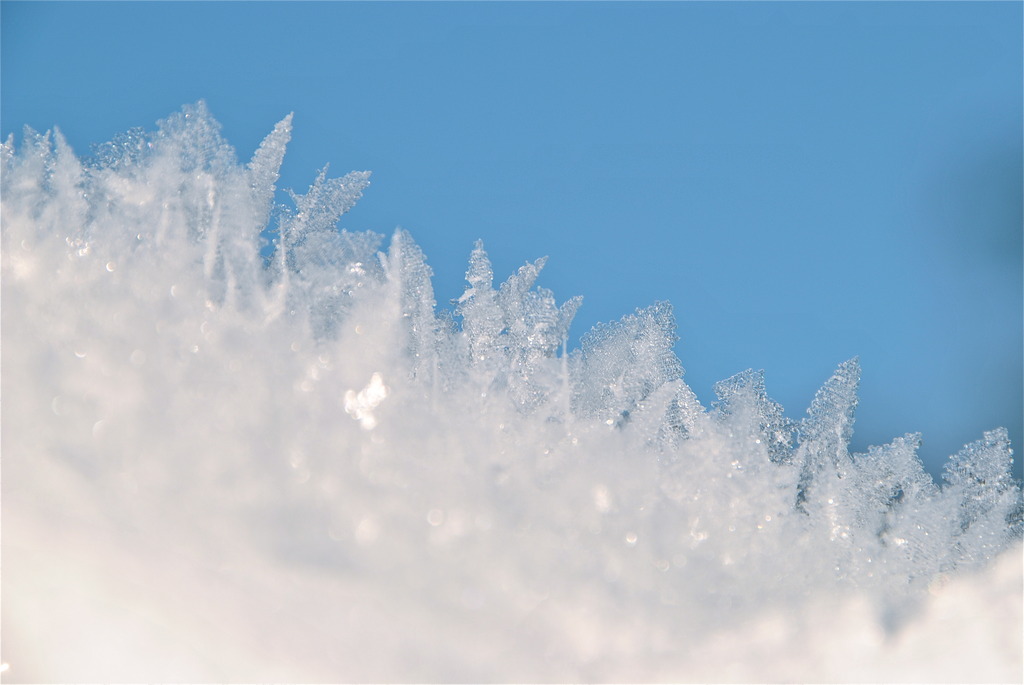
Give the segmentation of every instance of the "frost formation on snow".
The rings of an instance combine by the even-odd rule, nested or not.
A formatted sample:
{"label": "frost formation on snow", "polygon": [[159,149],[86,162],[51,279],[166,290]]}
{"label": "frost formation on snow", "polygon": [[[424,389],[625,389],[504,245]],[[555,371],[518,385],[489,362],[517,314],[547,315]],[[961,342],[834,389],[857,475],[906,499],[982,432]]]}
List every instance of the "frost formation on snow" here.
{"label": "frost formation on snow", "polygon": [[[400,670],[405,642],[383,647],[378,671],[372,652],[319,654],[327,674],[358,679],[487,677],[487,663],[514,679],[636,677],[624,664],[693,664],[700,639],[768,612],[845,591],[864,592],[892,622],[950,574],[982,568],[1022,538],[1022,505],[1006,430],[994,429],[950,459],[941,487],[925,473],[916,454],[921,436],[908,434],[862,454],[849,453],[861,369],[856,359],[843,362],[817,393],[805,417],[791,420],[768,395],[761,371],[745,371],[715,385],[717,401],[704,408],[682,378],[672,307],[663,301],[589,331],[578,350],[567,351],[568,330],[581,298],[558,303],[551,291],[534,286],[545,260],[527,263],[498,286],[482,242],[470,254],[466,289],[451,312],[437,310],[426,257],[408,232],[397,229],[384,249],[382,235],[338,230],[337,223],[370,184],[367,171],[331,179],[324,168],[304,195],[291,193],[291,207],[275,201],[277,174],[293,129],[290,114],[264,140],[248,165],[240,165],[202,102],[163,120],[154,134],[131,130],[80,161],[59,134],[27,132],[18,150],[11,136],[2,148],[4,511],[61,509],[41,470],[65,474],[113,536],[145,560],[161,535],[177,535],[202,558],[228,538],[272,567],[359,587],[395,610],[388,618],[369,618],[331,594],[333,635],[414,630],[420,614],[444,618],[438,632],[472,641],[475,620],[508,627],[505,651],[487,652],[477,664],[463,651],[434,651],[433,671]],[[37,637],[5,625],[6,661]],[[170,532],[173,521],[194,521],[204,532]],[[260,256],[267,231],[275,236],[270,258]],[[15,581],[17,552],[4,549]]]}

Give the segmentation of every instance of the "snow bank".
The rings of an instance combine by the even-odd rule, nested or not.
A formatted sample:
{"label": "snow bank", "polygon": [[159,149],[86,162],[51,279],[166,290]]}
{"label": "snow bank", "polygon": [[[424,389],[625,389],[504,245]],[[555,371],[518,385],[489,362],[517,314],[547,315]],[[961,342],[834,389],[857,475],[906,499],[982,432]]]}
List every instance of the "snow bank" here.
{"label": "snow bank", "polygon": [[[802,419],[791,419],[767,396],[762,373],[748,371],[719,383],[713,406],[703,408],[682,379],[671,306],[661,302],[592,330],[572,353],[565,340],[579,297],[562,303],[535,282],[544,260],[527,264],[498,287],[482,244],[471,252],[465,292],[452,313],[436,309],[426,259],[409,234],[399,229],[382,252],[382,236],[336,230],[337,222],[369,185],[367,172],[329,179],[325,171],[287,207],[275,204],[275,183],[291,130],[290,116],[279,123],[244,167],[201,102],[163,121],[154,134],[132,130],[80,161],[59,135],[27,133],[19,150],[10,138],[2,149],[3,497],[3,659],[13,680],[709,681],[840,680],[1008,681],[1022,679],[1021,489],[1010,477],[1011,452],[1004,429],[992,430],[951,459],[941,488],[924,472],[916,456],[919,435],[906,435],[864,454],[849,454],[860,369],[855,359],[840,364]],[[276,236],[270,259],[260,257],[262,234]]]}

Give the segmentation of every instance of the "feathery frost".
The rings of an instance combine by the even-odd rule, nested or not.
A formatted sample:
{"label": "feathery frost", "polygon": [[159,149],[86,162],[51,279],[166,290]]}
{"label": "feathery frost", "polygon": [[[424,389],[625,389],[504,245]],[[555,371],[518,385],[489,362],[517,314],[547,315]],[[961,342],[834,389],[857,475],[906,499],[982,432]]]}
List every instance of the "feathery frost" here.
{"label": "feathery frost", "polygon": [[[291,114],[274,128],[246,166],[239,163],[203,103],[162,120],[156,133],[130,130],[80,162],[59,133],[26,132],[19,148],[11,137],[2,148],[4,563],[4,661],[26,678],[433,680],[899,678],[907,658],[884,631],[911,631],[947,583],[1005,565],[1020,551],[1022,507],[1005,429],[993,430],[952,458],[940,487],[922,470],[913,433],[859,455],[849,453],[861,369],[856,359],[840,363],[801,419],[790,419],[768,395],[762,371],[745,371],[716,385],[717,402],[705,409],[683,380],[671,304],[660,302],[586,333],[578,350],[567,350],[568,329],[582,299],[559,301],[536,283],[545,259],[529,262],[498,286],[482,242],[470,252],[466,290],[451,312],[436,309],[427,259],[410,234],[351,233],[336,226],[370,184],[367,171],[330,179],[326,167],[289,207],[275,202],[278,173],[292,130]],[[1019,664],[1020,626],[1009,621],[1009,643],[976,644],[966,676],[939,653],[909,658],[936,677],[1013,676]],[[838,650],[822,635],[830,631],[872,653]],[[126,606],[163,618],[134,623]],[[130,635],[136,650],[118,647]]]}

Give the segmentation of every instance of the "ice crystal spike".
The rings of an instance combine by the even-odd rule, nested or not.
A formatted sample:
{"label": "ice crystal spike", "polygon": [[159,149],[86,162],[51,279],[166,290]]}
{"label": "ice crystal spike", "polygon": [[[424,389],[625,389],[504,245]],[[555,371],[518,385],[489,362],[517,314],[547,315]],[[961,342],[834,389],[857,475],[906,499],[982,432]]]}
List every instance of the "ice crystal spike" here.
{"label": "ice crystal spike", "polygon": [[247,168],[255,206],[259,211],[256,223],[259,232],[266,228],[273,202],[276,186],[287,145],[291,138],[293,114],[289,114],[277,124],[274,129],[261,143],[251,160]]}
{"label": "ice crystal spike", "polygon": [[794,424],[784,416],[782,407],[768,397],[765,388],[763,371],[748,370],[716,384],[714,390],[719,399],[717,410],[720,415],[733,415],[739,412],[743,412],[749,415],[748,421],[756,422],[758,432],[765,445],[771,460],[775,462],[788,462],[791,458]]}
{"label": "ice crystal spike", "polygon": [[407,359],[412,365],[412,373],[433,379],[437,361],[436,356],[439,328],[434,312],[435,302],[431,282],[432,272],[422,251],[407,231],[400,229],[394,232],[387,258],[387,277],[395,291],[394,296],[405,332],[404,347]]}
{"label": "ice crystal spike", "polygon": [[555,400],[557,395],[567,396],[568,373],[563,364],[555,364],[554,360],[565,347],[571,322],[582,301],[580,297],[571,298],[559,306],[550,290],[533,287],[547,258],[542,258],[523,266],[497,289],[493,290],[493,270],[482,243],[478,240],[471,255],[466,278],[469,286],[457,302],[456,312],[462,317],[462,330],[468,345],[469,365],[476,370],[472,377],[485,393],[492,384],[503,388],[514,405],[521,411],[529,413]]}
{"label": "ice crystal spike", "polygon": [[1011,476],[1012,454],[1006,430],[1002,428],[985,433],[982,439],[966,446],[950,460],[945,470],[944,479],[947,485],[947,493],[958,505],[959,516],[955,520],[954,537],[969,559],[987,559],[997,550],[1002,549],[1013,534],[1019,535],[1021,511],[1021,494]]}
{"label": "ice crystal spike", "polygon": [[860,373],[859,359],[854,358],[839,365],[832,376],[816,394],[808,411],[808,416],[800,423],[800,445],[806,446],[809,459],[819,464],[830,463],[838,466],[848,458],[847,448],[852,437]]}
{"label": "ice crystal spike", "polygon": [[288,243],[298,243],[314,233],[334,230],[336,224],[340,217],[351,209],[362,195],[362,191],[369,185],[370,171],[351,172],[340,178],[328,179],[326,175],[329,168],[325,166],[320,172],[313,184],[305,195],[292,195],[296,206],[296,213],[286,225],[285,234]]}
{"label": "ice crystal spike", "polygon": [[206,172],[219,174],[237,166],[234,151],[221,136],[221,127],[208,110],[205,101],[201,100],[185,108],[158,123],[159,129],[152,142],[153,146],[168,153],[164,159],[171,159],[178,162],[180,170],[184,172]]}
{"label": "ice crystal spike", "polygon": [[115,135],[112,140],[92,147],[92,156],[86,160],[92,167],[99,169],[105,168],[123,170],[138,165],[151,149],[151,138],[144,129],[137,127]]}
{"label": "ice crystal spike", "polygon": [[899,577],[912,581],[918,578],[930,578],[940,571],[952,568],[960,561],[948,557],[948,536],[943,529],[947,523],[940,512],[942,494],[930,476],[925,472],[916,454],[921,442],[920,434],[910,434],[893,440],[889,445],[871,447],[866,454],[857,455],[848,494],[843,500],[845,515],[851,522],[850,530],[858,532],[858,541],[869,557],[886,558],[893,567],[901,569]]}
{"label": "ice crystal spike", "polygon": [[[793,457],[800,470],[796,496],[796,509],[808,513],[808,507],[822,509],[835,509],[838,496],[837,489],[844,489],[835,481],[846,476],[850,467],[849,442],[852,436],[860,372],[858,358],[854,358],[839,365],[835,372],[817,392],[808,411],[808,416],[801,421],[797,429],[798,443]],[[808,500],[815,489],[815,501],[808,505]]]}
{"label": "ice crystal spike", "polygon": [[579,414],[596,418],[611,425],[625,421],[640,402],[663,384],[682,377],[682,367],[673,350],[675,339],[675,324],[671,304],[660,302],[610,324],[600,324],[583,337],[581,350],[574,356],[572,365],[575,382],[574,406]]}
{"label": "ice crystal spike", "polygon": [[[505,317],[493,288],[493,271],[490,260],[484,250],[482,241],[477,241],[470,258],[470,264],[466,276],[469,286],[458,302],[457,312],[462,316],[462,327],[468,340],[471,365],[477,367],[488,365],[494,368],[503,357],[504,344],[501,339],[502,333],[505,328]],[[493,379],[488,378],[488,383]]]}
{"label": "ice crystal spike", "polygon": [[[244,166],[201,101],[162,121],[155,133],[131,131],[80,162],[59,132],[27,132],[18,150],[10,139],[0,152],[0,262],[3,274],[3,439],[4,589],[4,659],[53,680],[46,669],[70,655],[104,654],[127,640],[144,646],[141,671],[97,673],[95,680],[224,679],[231,671],[152,674],[153,653],[177,664],[184,644],[203,650],[200,667],[273,640],[293,663],[323,668],[285,680],[463,680],[470,674],[529,680],[586,680],[609,671],[634,676],[638,663],[671,680],[720,678],[722,662],[786,652],[786,663],[805,664],[805,651],[855,643],[857,662],[907,661],[904,636],[880,637],[919,624],[988,650],[974,661],[1006,665],[991,681],[1019,675],[1020,622],[999,612],[1020,603],[1021,488],[1010,477],[1012,454],[1005,429],[990,431],[951,459],[941,488],[921,468],[916,433],[850,455],[860,369],[856,358],[841,364],[816,395],[805,418],[794,422],[769,396],[762,371],[744,371],[714,386],[718,400],[707,410],[682,378],[672,306],[662,301],[589,331],[577,350],[565,350],[578,296],[561,303],[537,282],[545,260],[530,261],[498,285],[481,241],[468,257],[467,287],[451,312],[437,310],[428,260],[409,232],[350,232],[337,225],[369,183],[366,171],[329,179],[325,168],[290,210],[271,206],[293,119],[280,120]],[[142,603],[146,612],[167,618],[155,633],[121,610]],[[536,645],[548,645],[567,669],[552,676]],[[789,671],[778,680],[833,680],[851,676]],[[279,230],[273,257],[260,256],[260,232]],[[947,585],[967,599],[949,623]],[[1006,644],[974,640],[975,633],[1010,636]],[[436,673],[410,670],[424,652]],[[127,658],[123,651],[101,662],[113,670]],[[496,659],[499,676],[478,670]],[[293,626],[318,626],[296,636]]]}
{"label": "ice crystal spike", "polygon": [[3,143],[0,143],[0,167],[5,175],[9,172],[9,168],[14,155],[14,136],[12,132]]}

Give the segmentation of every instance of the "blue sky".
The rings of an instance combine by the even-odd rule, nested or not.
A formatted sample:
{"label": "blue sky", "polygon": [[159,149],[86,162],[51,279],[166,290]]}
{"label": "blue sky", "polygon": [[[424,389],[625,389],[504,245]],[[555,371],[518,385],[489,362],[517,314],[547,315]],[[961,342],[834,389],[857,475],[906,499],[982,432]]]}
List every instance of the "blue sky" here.
{"label": "blue sky", "polygon": [[1024,446],[1022,431],[1022,99],[1022,6],[1021,2],[563,3],[1,3],[0,121],[3,134],[59,126],[78,153],[133,126],[149,128],[182,105],[203,98],[244,160],[284,114],[295,111],[295,130],[279,185],[303,191],[326,162],[337,176],[355,168],[373,170],[373,185],[341,226],[387,234],[399,224],[411,231],[432,264],[439,305],[459,295],[472,242],[482,238],[502,279],[529,258],[551,257],[540,281],[561,299],[585,295],[572,335],[661,299],[675,304],[685,378],[707,406],[713,382],[750,367],[765,369],[769,393],[797,418],[838,362],[859,354],[864,372],[854,447],[860,450],[914,430],[925,433],[921,456],[934,473],[947,455],[996,425],[1008,426],[1017,454]]}

